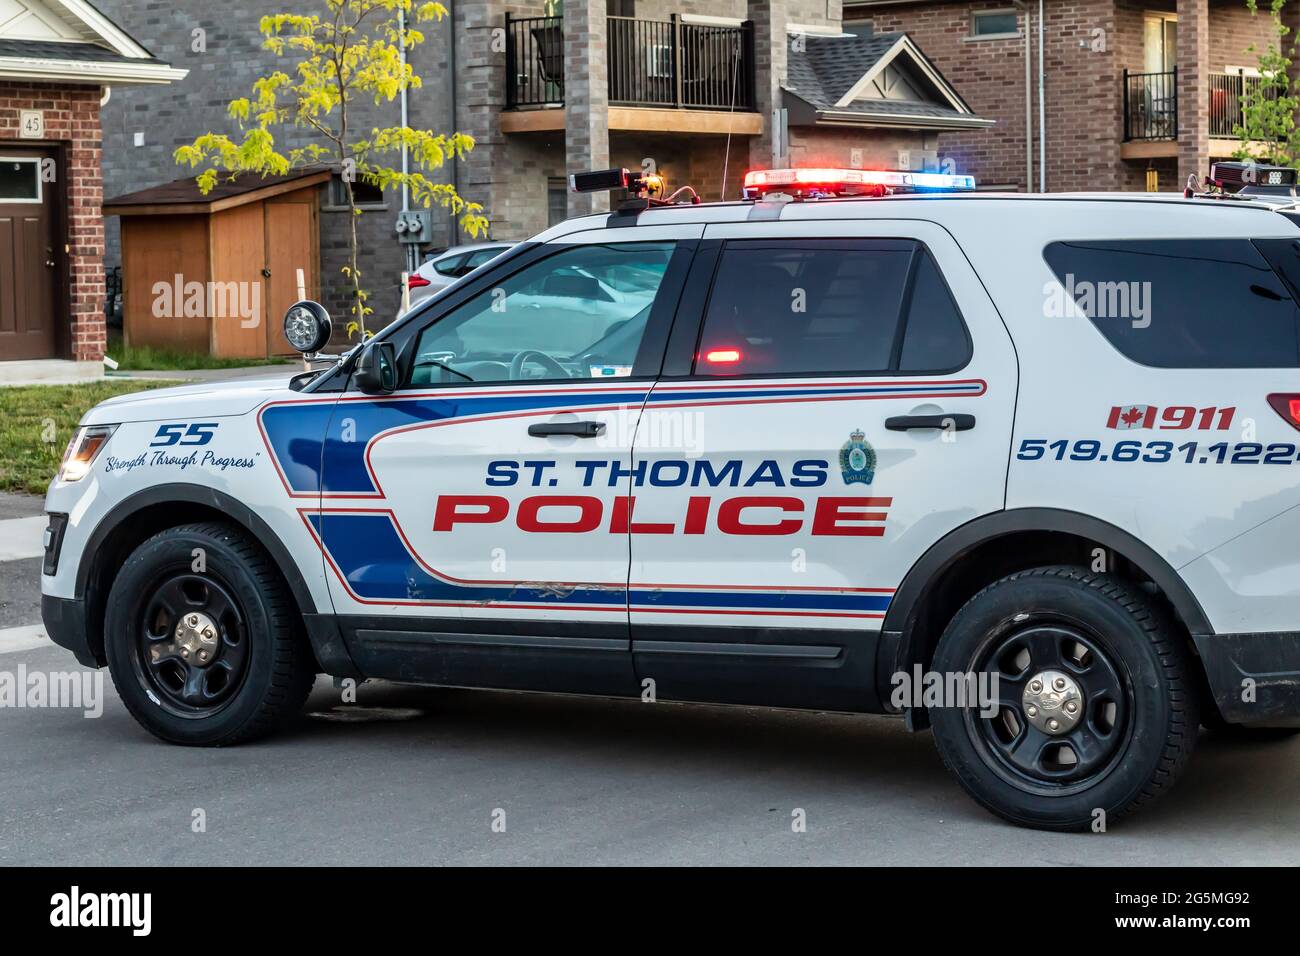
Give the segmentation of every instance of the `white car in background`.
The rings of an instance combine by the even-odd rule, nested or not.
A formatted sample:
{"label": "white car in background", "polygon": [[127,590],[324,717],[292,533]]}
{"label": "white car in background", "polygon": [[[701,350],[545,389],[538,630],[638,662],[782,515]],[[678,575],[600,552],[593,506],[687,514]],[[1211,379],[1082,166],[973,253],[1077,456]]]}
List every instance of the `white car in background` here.
{"label": "white car in background", "polygon": [[425,261],[408,279],[409,300],[411,307],[426,299],[512,247],[515,243],[503,242],[488,242],[453,247]]}

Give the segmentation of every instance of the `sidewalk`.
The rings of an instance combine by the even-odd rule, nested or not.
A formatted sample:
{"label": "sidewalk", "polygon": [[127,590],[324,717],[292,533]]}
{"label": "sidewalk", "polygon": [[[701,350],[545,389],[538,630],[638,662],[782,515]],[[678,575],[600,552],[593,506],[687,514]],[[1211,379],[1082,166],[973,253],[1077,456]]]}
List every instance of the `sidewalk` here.
{"label": "sidewalk", "polygon": [[176,370],[142,370],[109,372],[105,376],[106,381],[125,380],[154,380],[194,382],[217,382],[248,379],[269,378],[286,379],[303,370],[302,362],[290,362],[286,364],[216,369]]}
{"label": "sidewalk", "polygon": [[50,645],[40,622],[40,588],[43,542],[46,519],[42,513],[43,499],[37,496],[0,493],[0,654]]}
{"label": "sidewalk", "polygon": [[43,514],[43,500],[41,496],[0,492],[0,520],[29,518]]}

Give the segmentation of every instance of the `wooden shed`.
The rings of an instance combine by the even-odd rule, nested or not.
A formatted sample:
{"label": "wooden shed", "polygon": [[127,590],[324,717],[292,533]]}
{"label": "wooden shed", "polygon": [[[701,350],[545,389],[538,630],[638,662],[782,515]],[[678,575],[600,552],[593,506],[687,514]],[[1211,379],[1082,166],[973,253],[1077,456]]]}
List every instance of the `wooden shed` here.
{"label": "wooden shed", "polygon": [[282,335],[281,317],[298,296],[298,269],[303,271],[308,298],[320,297],[319,193],[332,174],[326,167],[312,167],[276,177],[241,175],[232,181],[225,174],[214,189],[203,196],[192,177],[113,198],[104,204],[104,213],[121,217],[124,332],[126,345],[160,347],[224,357],[258,358],[294,353]]}

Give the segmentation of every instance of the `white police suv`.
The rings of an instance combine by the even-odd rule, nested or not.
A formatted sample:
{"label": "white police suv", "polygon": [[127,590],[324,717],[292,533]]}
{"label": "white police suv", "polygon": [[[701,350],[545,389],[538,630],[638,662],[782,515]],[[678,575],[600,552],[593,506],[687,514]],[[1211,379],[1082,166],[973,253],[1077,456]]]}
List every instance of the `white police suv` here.
{"label": "white police suv", "polygon": [[[1204,725],[1253,734],[1300,719],[1300,238],[1287,180],[1263,197],[957,195],[966,178],[819,169],[750,172],[745,202],[669,204],[644,196],[648,184],[621,172],[575,177],[578,189],[627,185],[635,197],[617,212],[567,221],[480,268],[327,368],[282,383],[184,387],[115,398],[88,412],[49,491],[43,606],[48,633],[86,665],[107,665],[126,706],[149,731],[176,744],[229,745],[269,732],[300,708],[317,673],[431,684],[902,714],[914,730],[931,726],[946,764],[979,803],[1015,823],[1069,830],[1126,813],[1170,787]],[[311,353],[328,340],[329,319],[316,303],[296,304],[285,319],[289,341]]]}

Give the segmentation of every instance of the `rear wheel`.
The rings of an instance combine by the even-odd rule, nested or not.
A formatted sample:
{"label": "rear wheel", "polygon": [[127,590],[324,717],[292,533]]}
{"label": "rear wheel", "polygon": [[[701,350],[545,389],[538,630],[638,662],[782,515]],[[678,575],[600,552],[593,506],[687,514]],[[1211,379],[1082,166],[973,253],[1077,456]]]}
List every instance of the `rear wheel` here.
{"label": "rear wheel", "polygon": [[119,572],[110,594],[105,624],[105,651],[113,681],[128,710],[147,729],[168,742],[213,746],[234,744],[268,734],[300,709],[313,683],[316,668],[294,604],[279,574],[257,544],[239,528],[214,522],[172,528],[155,535],[136,549]]}
{"label": "rear wheel", "polygon": [[974,674],[973,686],[995,690],[990,700],[967,706],[943,706],[930,713],[941,757],[963,786],[984,807],[1017,824],[1057,830],[1075,830],[1114,821],[1165,791],[1184,765],[1194,745],[1199,716],[1187,651],[1166,616],[1146,595],[1119,579],[1065,566],[1038,568],[1004,577],[977,594],[953,617],[940,642],[931,668],[940,675]]}

